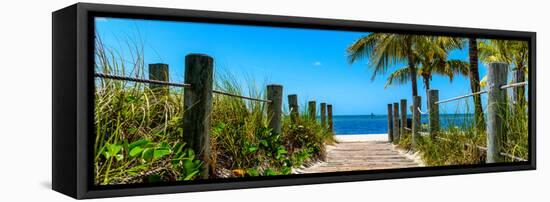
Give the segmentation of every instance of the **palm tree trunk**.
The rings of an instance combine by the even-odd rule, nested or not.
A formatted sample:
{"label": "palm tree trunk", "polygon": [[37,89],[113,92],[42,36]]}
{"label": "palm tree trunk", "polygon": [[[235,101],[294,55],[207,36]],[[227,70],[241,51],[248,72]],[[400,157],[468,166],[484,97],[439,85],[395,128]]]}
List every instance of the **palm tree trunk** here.
{"label": "palm tree trunk", "polygon": [[413,98],[418,95],[417,88],[417,72],[415,67],[414,62],[412,47],[412,42],[410,38],[409,37],[407,44],[407,51],[408,67],[410,75],[412,88],[412,94]]}
{"label": "palm tree trunk", "polygon": [[430,83],[429,76],[425,75],[422,75],[426,93],[426,99],[425,99],[427,104],[426,107],[427,110],[429,110],[430,103],[429,102],[428,97],[428,93],[430,89]]}
{"label": "palm tree trunk", "polygon": [[[469,73],[470,85],[472,93],[479,92],[480,90],[478,64],[478,59],[477,38],[469,38],[469,60],[470,64]],[[485,128],[485,123],[482,106],[481,101],[481,97],[478,93],[478,95],[473,96],[475,112],[475,118],[476,124],[480,130]]]}

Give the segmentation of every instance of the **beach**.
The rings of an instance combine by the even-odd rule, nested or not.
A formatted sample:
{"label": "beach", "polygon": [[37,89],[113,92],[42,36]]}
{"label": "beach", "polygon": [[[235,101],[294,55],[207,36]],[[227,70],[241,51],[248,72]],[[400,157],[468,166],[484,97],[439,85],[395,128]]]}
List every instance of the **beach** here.
{"label": "beach", "polygon": [[337,142],[356,142],[375,141],[388,141],[388,135],[386,134],[347,134],[345,135],[335,135],[335,138]]}

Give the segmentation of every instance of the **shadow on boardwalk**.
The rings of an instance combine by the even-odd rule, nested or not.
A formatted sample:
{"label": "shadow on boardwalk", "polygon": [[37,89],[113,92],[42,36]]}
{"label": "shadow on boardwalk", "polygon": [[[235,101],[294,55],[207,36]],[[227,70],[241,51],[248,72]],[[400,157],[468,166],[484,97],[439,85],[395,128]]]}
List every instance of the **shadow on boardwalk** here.
{"label": "shadow on boardwalk", "polygon": [[326,160],[304,169],[296,170],[297,173],[314,173],[329,172],[352,171],[363,170],[386,169],[413,167],[423,166],[411,158],[400,152],[390,143],[385,141],[363,141],[361,142],[342,142],[327,146],[327,156]]}

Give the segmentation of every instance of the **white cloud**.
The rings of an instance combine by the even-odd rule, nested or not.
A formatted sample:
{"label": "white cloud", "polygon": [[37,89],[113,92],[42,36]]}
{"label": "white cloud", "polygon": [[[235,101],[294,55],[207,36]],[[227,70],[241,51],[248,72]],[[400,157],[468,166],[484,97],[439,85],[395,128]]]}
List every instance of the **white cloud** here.
{"label": "white cloud", "polygon": [[316,61],[312,64],[315,66],[321,66],[321,62],[320,61]]}

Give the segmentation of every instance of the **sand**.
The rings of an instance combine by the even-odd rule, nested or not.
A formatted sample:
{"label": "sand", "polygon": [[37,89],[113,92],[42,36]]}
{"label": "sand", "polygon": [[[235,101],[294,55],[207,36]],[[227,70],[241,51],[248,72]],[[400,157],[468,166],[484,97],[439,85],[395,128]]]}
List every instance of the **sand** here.
{"label": "sand", "polygon": [[386,134],[354,134],[352,135],[335,135],[335,138],[337,142],[355,142],[374,141],[388,141],[388,135]]}

